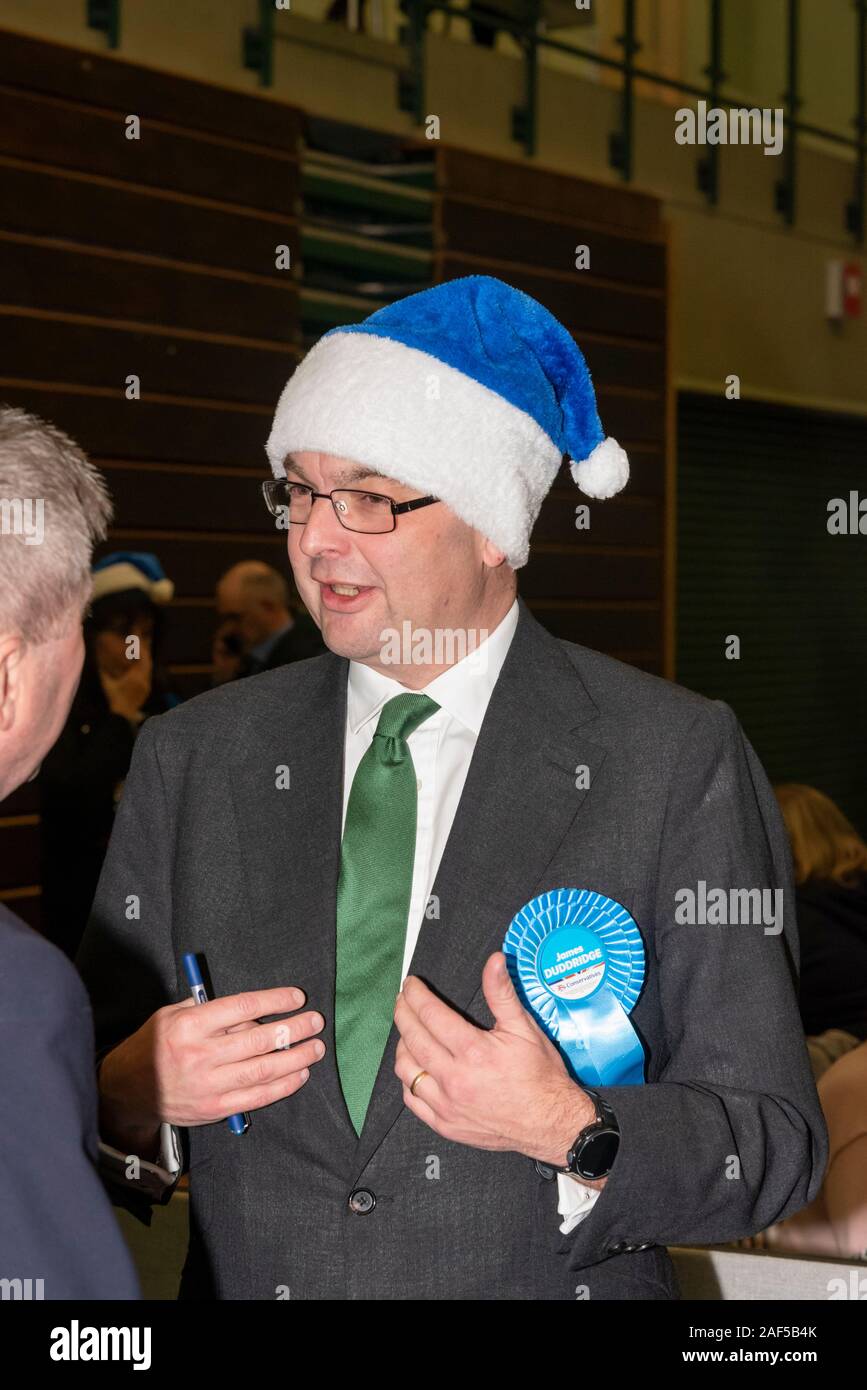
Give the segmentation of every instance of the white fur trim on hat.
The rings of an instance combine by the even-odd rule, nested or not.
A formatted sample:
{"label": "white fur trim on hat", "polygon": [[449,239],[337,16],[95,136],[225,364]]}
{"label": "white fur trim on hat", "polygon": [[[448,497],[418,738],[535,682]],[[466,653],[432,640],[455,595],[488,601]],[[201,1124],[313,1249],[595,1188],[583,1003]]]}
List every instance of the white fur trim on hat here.
{"label": "white fur trim on hat", "polygon": [[93,572],[91,589],[91,602],[111,594],[135,589],[145,592],[156,605],[163,605],[169,603],[174,595],[174,583],[168,578],[152,581],[139,569],[131,563],[124,561]]}
{"label": "white fur trim on hat", "polygon": [[570,470],[574,480],[583,493],[593,498],[605,499],[614,495],[624,487],[629,477],[629,466],[627,454],[614,438],[606,437],[583,461],[570,461]]}
{"label": "white fur trim on hat", "polygon": [[493,541],[516,570],[528,561],[530,533],[542,503],[561,466],[562,453],[532,417],[485,386],[429,354],[393,340],[364,333],[332,333],[319,340],[296,369],[280,397],[266,449],[274,476],[284,476],[286,455],[306,450],[325,453],[367,464],[382,475],[441,498],[465,522]]}

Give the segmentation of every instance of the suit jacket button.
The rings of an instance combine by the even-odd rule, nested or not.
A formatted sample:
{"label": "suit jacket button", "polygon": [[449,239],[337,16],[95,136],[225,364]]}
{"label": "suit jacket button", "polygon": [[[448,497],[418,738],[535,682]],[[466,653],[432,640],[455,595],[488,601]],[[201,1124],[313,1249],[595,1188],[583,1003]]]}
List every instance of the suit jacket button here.
{"label": "suit jacket button", "polygon": [[351,1211],[357,1214],[367,1214],[372,1211],[376,1203],[375,1195],[367,1189],[355,1189],[350,1195],[348,1201],[349,1207]]}
{"label": "suit jacket button", "polygon": [[537,1160],[534,1160],[534,1166],[538,1174],[547,1181],[555,1180],[556,1172],[554,1168]]}
{"label": "suit jacket button", "polygon": [[625,1242],[618,1242],[608,1247],[608,1254],[612,1255],[615,1254],[624,1253],[629,1248]]}

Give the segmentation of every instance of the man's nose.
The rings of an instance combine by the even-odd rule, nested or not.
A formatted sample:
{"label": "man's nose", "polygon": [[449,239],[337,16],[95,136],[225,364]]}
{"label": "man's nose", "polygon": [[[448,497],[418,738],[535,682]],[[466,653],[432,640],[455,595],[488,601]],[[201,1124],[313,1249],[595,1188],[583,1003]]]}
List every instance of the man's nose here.
{"label": "man's nose", "polygon": [[310,513],[307,521],[301,530],[299,547],[303,553],[312,556],[326,550],[344,549],[349,543],[350,533],[343,527],[338,519],[330,498],[317,497],[312,499]]}

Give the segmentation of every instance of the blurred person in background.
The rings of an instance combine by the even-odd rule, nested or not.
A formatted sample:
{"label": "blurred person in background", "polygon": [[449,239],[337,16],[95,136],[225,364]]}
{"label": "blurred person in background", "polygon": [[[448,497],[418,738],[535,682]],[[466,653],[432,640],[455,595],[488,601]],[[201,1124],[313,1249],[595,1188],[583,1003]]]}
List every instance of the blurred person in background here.
{"label": "blurred person in background", "polygon": [[80,683],[61,737],[45,758],[40,776],[41,830],[42,931],[73,959],[87,920],[137,734],[145,719],[177,704],[159,664],[164,626],[164,610],[174,592],[156,556],[141,552],[115,552],[104,557],[93,567],[90,611],[84,625],[85,657]]}
{"label": "blurred person in background", "polygon": [[213,684],[217,685],[235,677],[255,674],[323,653],[325,649],[318,627],[298,602],[294,612],[288,581],[277,570],[260,561],[252,560],[238,563],[224,574],[217,585],[216,604],[220,622],[215,639]]}
{"label": "blurred person in background", "polygon": [[[492,49],[496,47],[497,32],[502,29],[519,41],[515,29],[525,25],[532,31],[543,17],[541,4],[530,0],[498,0],[494,3],[486,3],[482,0],[473,0],[465,7],[472,10],[472,14],[467,17],[474,44]],[[348,8],[346,0],[335,0],[327,14],[327,19],[345,22]],[[399,10],[409,18],[413,9],[409,0],[399,0]],[[445,21],[451,26],[451,15]]]}
{"label": "blurred person in background", "polygon": [[829,1161],[822,1187],[813,1202],[784,1221],[773,1226],[754,1240],[758,1248],[804,1255],[818,1254],[867,1261],[867,1042],[862,1042],[841,1055],[818,1079],[817,1088],[829,1135]]}
{"label": "blurred person in background", "polygon": [[867,845],[835,803],[818,789],[799,784],[783,784],[775,788],[792,846],[801,960],[801,1012],[819,1096],[829,1133],[829,1163],[820,1193],[807,1207],[755,1239],[759,1248],[867,1260],[867,945]]}
{"label": "blurred person in background", "polygon": [[[0,1099],[5,1124],[0,1156],[0,1277],[8,1298],[83,1299],[139,1299],[140,1293],[133,1265],[96,1170],[97,1120],[93,1019],[87,995],[78,975],[63,954],[0,904]],[[5,524],[0,532],[0,798],[32,779],[63,726],[83,663],[82,612],[90,594],[91,545],[103,538],[112,508],[102,477],[68,436],[23,410],[0,408],[0,496]],[[6,516],[15,517],[41,517],[38,531],[6,526]]]}
{"label": "blurred person in background", "polygon": [[801,954],[800,1007],[805,1033],[815,1039],[829,1030],[842,1030],[858,1041],[867,1041],[867,845],[840,809],[820,790],[791,782],[775,788],[792,847],[798,928]]}
{"label": "blurred person in background", "polygon": [[230,621],[222,621],[214,632],[211,654],[211,686],[215,687],[226,683],[239,677],[244,659],[241,640],[235,625]]}

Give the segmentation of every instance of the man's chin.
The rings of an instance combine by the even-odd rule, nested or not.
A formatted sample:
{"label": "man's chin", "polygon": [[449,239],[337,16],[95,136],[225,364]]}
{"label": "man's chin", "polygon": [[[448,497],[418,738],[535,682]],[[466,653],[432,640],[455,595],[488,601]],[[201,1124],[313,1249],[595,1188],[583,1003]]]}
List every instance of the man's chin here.
{"label": "man's chin", "polygon": [[383,643],[379,635],[381,629],[378,624],[373,630],[368,623],[363,626],[352,621],[353,615],[344,615],[321,611],[321,638],[331,652],[348,659],[368,663],[377,661],[381,655]]}

